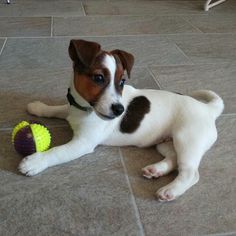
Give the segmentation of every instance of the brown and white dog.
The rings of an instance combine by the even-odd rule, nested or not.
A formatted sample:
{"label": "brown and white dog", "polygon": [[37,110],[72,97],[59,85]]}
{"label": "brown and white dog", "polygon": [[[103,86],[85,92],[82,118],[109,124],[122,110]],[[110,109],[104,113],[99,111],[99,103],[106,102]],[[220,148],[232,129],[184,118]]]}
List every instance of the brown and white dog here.
{"label": "brown and white dog", "polygon": [[[130,78],[131,70],[135,59],[131,54],[121,50],[115,50],[108,52],[102,50],[99,44],[82,40],[71,40],[69,48],[69,54],[73,62],[73,76],[68,93],[69,104],[58,106],[49,106],[40,102],[36,102],[28,104],[28,111],[37,116],[65,118],[70,124],[74,133],[72,140],[67,144],[53,148],[48,151],[31,155],[23,159],[19,166],[19,171],[28,176],[33,176],[49,167],[70,161],[92,152],[99,145],[125,146],[130,145],[141,147],[156,145],[157,150],[165,157],[162,161],[142,168],[143,174],[146,178],[155,178],[165,175],[178,168],[178,175],[174,181],[158,190],[156,195],[160,201],[170,201],[181,195],[199,180],[198,168],[202,157],[217,139],[217,131],[215,125],[216,118],[222,113],[224,105],[222,99],[212,91],[201,90],[195,92],[191,97],[160,90],[140,90],[124,84],[125,80],[124,70]],[[168,141],[163,142],[167,137]]]}

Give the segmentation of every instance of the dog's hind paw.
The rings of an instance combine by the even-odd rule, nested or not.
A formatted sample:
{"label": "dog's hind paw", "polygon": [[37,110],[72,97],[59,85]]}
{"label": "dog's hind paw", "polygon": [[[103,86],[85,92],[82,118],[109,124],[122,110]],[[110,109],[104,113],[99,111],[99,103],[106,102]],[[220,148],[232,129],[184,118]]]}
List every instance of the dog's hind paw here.
{"label": "dog's hind paw", "polygon": [[156,194],[159,201],[163,202],[164,201],[171,201],[175,199],[176,197],[172,189],[170,188],[172,187],[165,186],[161,188],[157,191],[157,193]]}
{"label": "dog's hind paw", "polygon": [[39,101],[34,101],[36,102],[29,103],[27,106],[27,110],[30,114],[35,115],[41,117],[39,116],[43,116],[44,111],[47,106],[47,105]]}
{"label": "dog's hind paw", "polygon": [[154,163],[153,165],[151,165],[147,166],[142,169],[143,176],[149,179],[153,178],[157,178],[163,175],[163,173],[159,170],[158,169]]}

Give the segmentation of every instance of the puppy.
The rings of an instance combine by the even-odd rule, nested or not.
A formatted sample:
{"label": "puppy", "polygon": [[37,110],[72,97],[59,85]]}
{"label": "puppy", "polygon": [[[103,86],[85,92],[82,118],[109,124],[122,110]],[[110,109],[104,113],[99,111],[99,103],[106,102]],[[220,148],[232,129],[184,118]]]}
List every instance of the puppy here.
{"label": "puppy", "polygon": [[125,84],[125,70],[129,79],[134,62],[134,57],[129,53],[121,50],[103,51],[98,43],[81,40],[71,40],[69,47],[69,54],[73,64],[73,76],[67,96],[68,104],[60,106],[49,106],[40,102],[28,103],[28,112],[37,116],[62,118],[67,120],[73,129],[74,135],[71,141],[64,145],[53,148],[46,152],[36,153],[24,158],[19,166],[20,172],[28,176],[32,176],[37,174],[49,167],[70,161],[92,152],[99,145],[126,146],[130,145],[140,147],[147,147],[156,144],[157,151],[163,155],[164,159],[157,163],[142,168],[144,178],[157,178],[167,174],[177,168],[178,174],[174,181],[156,191],[159,201],[171,201],[181,195],[199,180],[198,167],[205,152],[213,145],[217,138],[217,132],[214,120],[222,113],[224,106],[223,101],[215,92],[205,90],[197,91],[191,96],[186,96],[160,90],[139,90]]}

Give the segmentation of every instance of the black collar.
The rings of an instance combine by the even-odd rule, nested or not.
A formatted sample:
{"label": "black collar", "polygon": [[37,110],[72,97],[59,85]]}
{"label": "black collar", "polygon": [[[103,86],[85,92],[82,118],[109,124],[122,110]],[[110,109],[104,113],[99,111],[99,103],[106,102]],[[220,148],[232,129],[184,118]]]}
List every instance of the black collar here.
{"label": "black collar", "polygon": [[69,101],[70,105],[71,105],[79,109],[80,110],[88,112],[92,111],[92,108],[90,107],[84,107],[78,104],[75,100],[70,91],[70,88],[68,88],[67,99]]}

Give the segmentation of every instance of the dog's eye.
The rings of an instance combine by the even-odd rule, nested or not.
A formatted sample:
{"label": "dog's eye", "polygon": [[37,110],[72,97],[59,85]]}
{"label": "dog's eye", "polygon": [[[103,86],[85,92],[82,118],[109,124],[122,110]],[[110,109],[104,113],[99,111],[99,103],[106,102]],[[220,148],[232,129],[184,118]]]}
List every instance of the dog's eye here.
{"label": "dog's eye", "polygon": [[103,75],[99,74],[98,75],[94,75],[92,79],[94,79],[92,80],[98,84],[103,84],[105,82],[104,77]]}
{"label": "dog's eye", "polygon": [[125,83],[125,79],[122,79],[120,82],[119,86],[120,84],[120,88],[121,86],[123,88]]}

